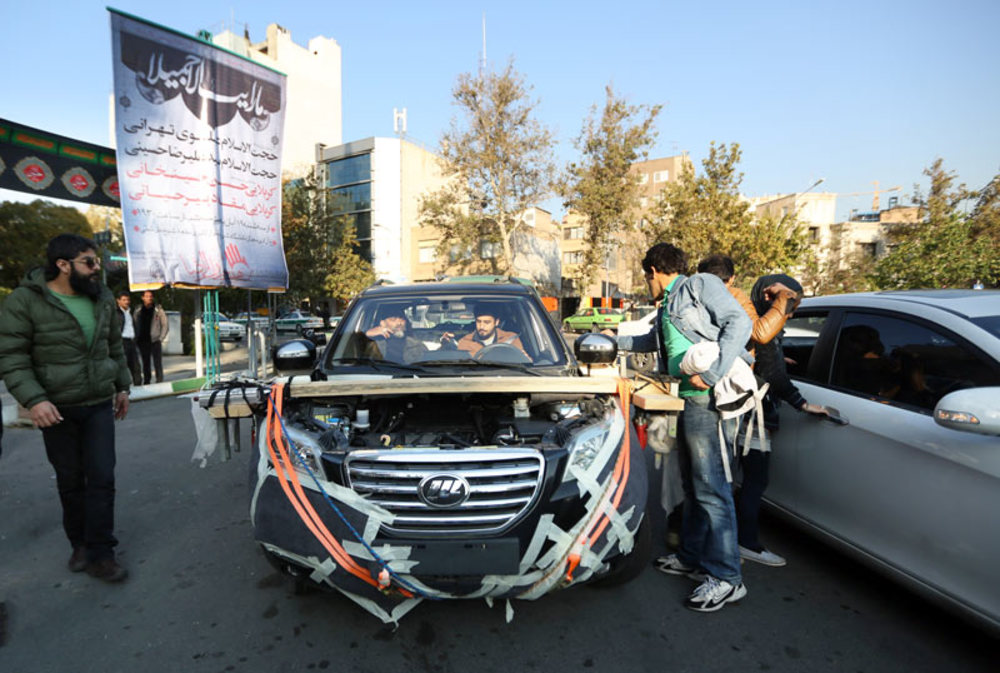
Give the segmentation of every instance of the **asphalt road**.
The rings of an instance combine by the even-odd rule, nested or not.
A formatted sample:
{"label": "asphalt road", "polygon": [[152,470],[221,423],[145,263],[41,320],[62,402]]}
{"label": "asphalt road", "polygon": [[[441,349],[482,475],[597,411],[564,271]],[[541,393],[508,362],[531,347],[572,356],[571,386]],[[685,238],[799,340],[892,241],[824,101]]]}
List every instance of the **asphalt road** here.
{"label": "asphalt road", "polygon": [[[0,465],[0,599],[5,607],[0,672],[13,673],[139,671],[143,673],[221,671],[421,671],[474,673],[524,671],[639,671],[914,672],[995,671],[999,642],[775,520],[764,520],[764,538],[790,561],[785,569],[745,566],[749,595],[739,604],[710,615],[687,612],[680,604],[694,583],[648,570],[631,584],[615,589],[574,588],[533,602],[515,600],[513,622],[506,624],[503,604],[490,608],[483,601],[429,602],[417,606],[394,631],[339,595],[320,593],[297,597],[257,550],[248,519],[247,450],[226,463],[214,458],[202,469],[189,461],[196,440],[187,399],[166,398],[134,404],[128,419],[118,425],[118,528],[120,558],[132,575],[123,585],[108,585],[65,569],[70,550],[62,532],[55,486],[37,430],[6,428]],[[657,516],[657,540],[662,540],[662,516]]]}

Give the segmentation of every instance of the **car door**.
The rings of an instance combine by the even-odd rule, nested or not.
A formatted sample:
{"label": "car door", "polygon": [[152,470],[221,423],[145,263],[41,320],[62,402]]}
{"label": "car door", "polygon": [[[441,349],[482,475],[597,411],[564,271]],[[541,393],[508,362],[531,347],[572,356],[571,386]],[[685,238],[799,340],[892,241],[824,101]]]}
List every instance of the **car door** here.
{"label": "car door", "polygon": [[836,330],[836,342],[830,362],[811,363],[811,373],[829,371],[828,383],[802,379],[796,382],[807,401],[836,408],[850,424],[840,426],[784,408],[774,449],[776,456],[792,443],[798,482],[793,511],[817,526],[895,568],[966,603],[1000,614],[1000,586],[995,580],[995,561],[1000,558],[1000,542],[995,517],[1000,508],[1000,445],[996,438],[946,428],[934,423],[932,412],[938,399],[952,390],[1000,384],[998,364],[959,336],[918,317],[879,311],[846,310]]}

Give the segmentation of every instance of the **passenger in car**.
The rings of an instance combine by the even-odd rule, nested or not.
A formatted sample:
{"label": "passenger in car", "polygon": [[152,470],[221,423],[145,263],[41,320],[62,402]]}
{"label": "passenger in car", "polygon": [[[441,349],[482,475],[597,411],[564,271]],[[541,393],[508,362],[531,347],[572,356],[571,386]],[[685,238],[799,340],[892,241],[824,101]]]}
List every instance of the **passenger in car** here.
{"label": "passenger in car", "polygon": [[485,347],[497,344],[507,344],[518,349],[527,356],[527,354],[517,333],[506,331],[500,328],[501,321],[498,315],[499,311],[492,304],[485,303],[476,305],[474,312],[475,318],[475,330],[456,341],[452,332],[445,332],[441,338],[442,343],[445,348],[456,348],[474,355]]}
{"label": "passenger in car", "polygon": [[376,325],[366,331],[365,336],[371,340],[367,345],[365,351],[365,356],[402,363],[409,363],[421,358],[427,351],[427,347],[418,339],[412,336],[410,323],[400,309],[387,315]]}

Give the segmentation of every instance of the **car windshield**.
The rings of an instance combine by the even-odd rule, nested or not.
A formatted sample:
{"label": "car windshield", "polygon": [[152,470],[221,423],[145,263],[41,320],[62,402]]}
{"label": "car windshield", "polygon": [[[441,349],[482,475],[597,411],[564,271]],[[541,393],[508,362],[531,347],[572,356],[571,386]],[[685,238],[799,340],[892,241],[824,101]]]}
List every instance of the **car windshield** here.
{"label": "car windshield", "polygon": [[545,367],[566,367],[570,361],[563,341],[539,306],[527,295],[491,294],[485,292],[474,294],[436,294],[421,296],[385,294],[359,298],[345,317],[324,355],[322,370],[334,374],[343,366],[408,376],[421,373],[432,375],[495,375],[499,373],[542,373]]}

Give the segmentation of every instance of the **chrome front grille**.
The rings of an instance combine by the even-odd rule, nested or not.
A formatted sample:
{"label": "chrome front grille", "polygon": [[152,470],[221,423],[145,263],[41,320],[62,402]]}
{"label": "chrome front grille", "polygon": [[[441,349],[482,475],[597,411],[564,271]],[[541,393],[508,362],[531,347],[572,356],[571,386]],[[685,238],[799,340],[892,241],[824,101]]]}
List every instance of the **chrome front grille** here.
{"label": "chrome front grille", "polygon": [[[346,460],[348,483],[354,491],[396,515],[393,525],[384,527],[392,532],[425,536],[460,533],[494,534],[507,529],[526,513],[537,497],[544,471],[544,461],[541,453],[533,449],[502,449],[437,450],[433,449],[359,450],[350,453]],[[468,485],[468,497],[463,503],[448,507],[435,507],[427,504],[418,491],[422,481],[440,475],[445,482],[464,480]]]}

